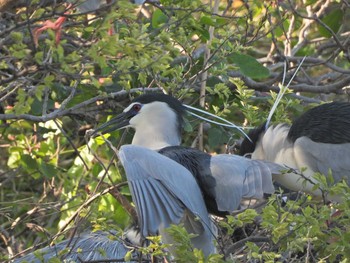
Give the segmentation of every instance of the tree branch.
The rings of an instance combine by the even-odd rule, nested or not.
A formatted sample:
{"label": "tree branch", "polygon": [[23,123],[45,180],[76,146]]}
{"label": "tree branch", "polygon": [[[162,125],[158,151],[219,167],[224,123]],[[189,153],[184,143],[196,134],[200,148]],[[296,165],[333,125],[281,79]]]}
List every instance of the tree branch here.
{"label": "tree branch", "polygon": [[132,94],[143,91],[144,92],[155,92],[161,90],[158,88],[146,88],[148,89],[140,88],[135,88],[128,91],[125,90],[111,93],[107,95],[103,95],[97,96],[85,101],[78,104],[70,108],[66,109],[60,109],[62,108],[56,110],[51,113],[45,115],[39,116],[27,114],[0,114],[0,120],[26,120],[36,122],[44,122],[65,116],[73,113],[79,109],[83,108],[90,104],[100,101],[108,99],[115,99],[120,101],[126,98],[128,94]]}

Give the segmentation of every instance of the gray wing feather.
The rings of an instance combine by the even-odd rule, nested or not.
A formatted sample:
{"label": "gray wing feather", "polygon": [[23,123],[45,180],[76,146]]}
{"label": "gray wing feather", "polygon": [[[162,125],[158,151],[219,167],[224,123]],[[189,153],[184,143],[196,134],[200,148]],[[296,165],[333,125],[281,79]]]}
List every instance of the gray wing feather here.
{"label": "gray wing feather", "polygon": [[[179,223],[182,217],[183,212],[185,208],[178,198],[168,198],[173,195],[158,181],[152,178],[148,178],[143,180],[129,180],[130,189],[136,206],[139,211],[138,215],[140,218],[142,236],[157,235],[159,226],[164,223],[168,226],[172,223]],[[146,199],[145,196],[149,196]]]}
{"label": "gray wing feather", "polygon": [[216,180],[216,197],[219,211],[233,211],[237,209],[243,197],[244,198],[262,198],[264,193],[274,193],[274,187],[272,181],[272,174],[278,173],[284,168],[276,164],[258,160],[252,160],[240,156],[223,154],[224,155],[213,155],[211,161],[211,171]]}
{"label": "gray wing feather", "polygon": [[[190,225],[196,222],[197,226],[192,228],[197,230],[197,237],[192,240],[194,246],[202,249],[210,253],[214,252],[212,229],[208,213],[200,190],[195,179],[188,170],[174,161],[156,152],[140,146],[132,145],[123,145],[119,152],[119,157],[124,167],[138,215],[140,219],[141,231],[144,236],[154,235],[158,232],[160,228],[165,228],[172,224],[178,224],[187,216],[183,216],[189,211],[192,217],[193,222],[184,223],[184,225]],[[200,220],[194,221],[197,216]]]}
{"label": "gray wing feather", "polygon": [[251,198],[255,197],[258,198],[262,198],[263,196],[262,181],[262,172],[260,167],[258,166],[249,166],[246,171],[246,175],[243,181],[243,197],[247,198]]}
{"label": "gray wing feather", "polygon": [[[282,172],[286,168],[278,164],[266,161],[246,159],[245,162],[247,162],[246,180],[248,180],[247,184],[248,189],[252,189],[252,192],[248,191],[244,193],[244,197],[250,198],[248,197],[262,198],[264,193],[271,194],[275,192],[274,186],[272,182],[272,175],[281,174],[281,170]],[[252,185],[256,187],[248,188]]]}
{"label": "gray wing feather", "polygon": [[[122,260],[129,250],[122,241],[110,239],[111,233],[109,232],[103,232],[99,232],[91,233],[65,240],[55,245],[44,248],[36,252],[40,255],[42,255],[42,259],[32,253],[20,258],[14,260],[14,263],[27,262],[37,263],[48,262],[54,257],[59,257],[59,252],[65,249],[69,249],[67,255],[62,256],[62,262],[80,262],[81,260],[85,261],[104,260]],[[134,254],[135,258],[137,255],[135,252]]]}
{"label": "gray wing feather", "polygon": [[350,182],[350,143],[336,144],[323,143],[315,142],[306,137],[299,137],[295,142],[294,146],[294,150],[299,168],[305,167],[309,167],[315,172],[319,172],[326,175],[328,174],[329,169],[331,169],[334,180],[338,183],[341,179],[345,178],[349,184]]}

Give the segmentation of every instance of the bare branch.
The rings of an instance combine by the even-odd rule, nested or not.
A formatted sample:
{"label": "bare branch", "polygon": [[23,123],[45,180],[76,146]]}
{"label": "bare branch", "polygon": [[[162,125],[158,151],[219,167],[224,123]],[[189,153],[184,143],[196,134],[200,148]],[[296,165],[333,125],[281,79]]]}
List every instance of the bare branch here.
{"label": "bare branch", "polygon": [[127,91],[125,90],[108,94],[109,95],[100,95],[80,103],[70,108],[66,109],[58,109],[51,113],[42,116],[38,116],[27,114],[0,114],[0,120],[22,120],[20,119],[36,122],[44,122],[65,116],[73,113],[78,110],[98,101],[102,101],[108,99],[112,99],[121,100],[126,98],[128,94],[132,94],[143,91],[144,92],[152,92],[159,91],[159,88],[151,88],[147,89],[141,88],[137,88]]}

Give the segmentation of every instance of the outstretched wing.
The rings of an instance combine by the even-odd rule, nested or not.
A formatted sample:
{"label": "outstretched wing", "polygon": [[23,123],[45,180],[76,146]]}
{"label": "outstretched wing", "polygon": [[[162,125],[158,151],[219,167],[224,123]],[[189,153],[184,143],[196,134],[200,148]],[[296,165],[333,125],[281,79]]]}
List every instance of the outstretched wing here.
{"label": "outstretched wing", "polygon": [[202,250],[207,254],[214,252],[213,238],[210,219],[200,190],[192,174],[185,168],[174,161],[156,152],[140,146],[132,145],[123,145],[119,152],[119,157],[124,167],[130,188],[133,200],[135,204],[141,225],[141,231],[144,236],[158,234],[160,229],[166,228],[171,224],[177,224],[183,222],[188,231],[199,235],[192,240],[194,246]]}
{"label": "outstretched wing", "polygon": [[213,177],[216,179],[216,199],[219,211],[227,211],[231,212],[237,209],[243,197],[244,198],[262,198],[264,193],[273,193],[275,190],[272,181],[272,174],[279,174],[283,167],[273,163],[257,160],[253,160],[234,155],[223,154],[221,155],[216,155],[212,156],[210,169]]}
{"label": "outstretched wing", "polygon": [[[40,263],[45,262],[49,262],[55,257],[60,258],[64,262],[78,262],[82,261],[87,262],[92,261],[117,260],[122,260],[130,249],[120,239],[116,240],[109,238],[116,233],[98,231],[100,232],[88,233],[84,234],[81,236],[76,236],[70,239],[65,240],[55,245],[46,247],[34,253],[29,254],[21,258],[15,259],[14,263],[27,262]],[[133,256],[138,256],[137,253],[133,252]],[[61,253],[66,250],[67,254]]]}

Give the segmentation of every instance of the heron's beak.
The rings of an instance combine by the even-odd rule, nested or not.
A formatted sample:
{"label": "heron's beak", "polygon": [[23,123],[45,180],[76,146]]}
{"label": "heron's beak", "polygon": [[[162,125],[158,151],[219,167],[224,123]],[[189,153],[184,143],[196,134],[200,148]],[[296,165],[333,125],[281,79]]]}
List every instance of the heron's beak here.
{"label": "heron's beak", "polygon": [[90,137],[92,137],[93,138],[98,136],[99,135],[98,133],[104,134],[117,130],[127,127],[130,123],[129,122],[130,118],[134,116],[129,112],[124,112],[113,118],[107,122],[103,124],[99,127],[92,131],[92,133],[90,133]]}

